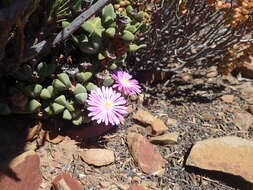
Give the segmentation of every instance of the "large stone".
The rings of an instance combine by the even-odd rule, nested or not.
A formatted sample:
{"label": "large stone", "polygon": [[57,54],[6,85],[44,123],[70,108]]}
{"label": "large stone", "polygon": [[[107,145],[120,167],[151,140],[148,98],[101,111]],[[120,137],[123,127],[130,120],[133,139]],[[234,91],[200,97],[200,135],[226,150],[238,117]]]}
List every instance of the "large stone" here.
{"label": "large stone", "polygon": [[84,189],[80,183],[76,180],[74,179],[68,174],[64,172],[62,173],[55,178],[52,183],[54,190],[82,190]]}
{"label": "large stone", "polygon": [[144,173],[151,174],[161,174],[162,171],[166,161],[164,160],[160,154],[160,153],[155,150],[155,146],[150,143],[149,142],[145,137],[139,134],[135,133],[129,133],[127,136],[127,142],[129,150],[134,160],[137,165]]}
{"label": "large stone", "polygon": [[253,184],[253,141],[243,139],[238,137],[232,136],[228,136],[226,137],[222,137],[213,139],[209,139],[201,141],[196,143],[191,150],[186,162],[186,165],[196,167],[207,170],[218,171],[231,174],[236,176],[240,176]]}
{"label": "large stone", "polygon": [[253,127],[253,118],[252,114],[249,113],[245,111],[241,111],[241,112],[236,113],[234,121],[234,124],[241,130],[245,130],[245,131],[249,130],[249,128]]}
{"label": "large stone", "polygon": [[1,169],[0,174],[0,189],[3,190],[38,190],[39,187],[42,181],[42,178],[40,170],[40,163],[39,156],[33,151],[28,151],[18,156],[10,162],[8,168],[5,168]]}
{"label": "large stone", "polygon": [[97,166],[103,166],[108,165],[114,162],[115,160],[114,152],[110,150],[104,149],[87,149],[89,150],[84,150],[80,155],[83,160],[84,161],[88,164],[94,165]]}

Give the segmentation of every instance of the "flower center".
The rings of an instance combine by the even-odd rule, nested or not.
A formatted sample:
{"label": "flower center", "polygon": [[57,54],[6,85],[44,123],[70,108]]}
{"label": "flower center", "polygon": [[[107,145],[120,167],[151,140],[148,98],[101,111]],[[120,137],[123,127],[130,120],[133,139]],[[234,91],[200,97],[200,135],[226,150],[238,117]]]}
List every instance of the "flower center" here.
{"label": "flower center", "polygon": [[107,101],[103,104],[103,105],[105,109],[107,109],[108,110],[112,108],[112,103]]}
{"label": "flower center", "polygon": [[128,86],[129,82],[129,80],[127,79],[122,79],[121,81],[124,86]]}

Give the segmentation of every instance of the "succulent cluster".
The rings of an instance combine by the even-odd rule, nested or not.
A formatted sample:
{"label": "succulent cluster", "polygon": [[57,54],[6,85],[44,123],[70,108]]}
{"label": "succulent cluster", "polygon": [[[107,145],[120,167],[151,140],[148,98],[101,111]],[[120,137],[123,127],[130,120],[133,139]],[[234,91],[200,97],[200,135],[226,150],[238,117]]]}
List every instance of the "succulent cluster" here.
{"label": "succulent cluster", "polygon": [[[84,121],[83,113],[87,110],[84,107],[88,92],[97,88],[97,86],[90,81],[94,75],[90,72],[78,72],[70,79],[69,74],[63,73],[55,74],[57,69],[55,64],[49,64],[42,62],[35,66],[35,68],[31,65],[27,64],[23,65],[20,70],[16,75],[17,83],[9,89],[9,101],[0,103],[0,115],[6,115],[12,113],[42,113],[48,115],[55,115],[62,114],[62,118],[68,120],[72,120],[73,124],[78,125]],[[103,85],[109,85],[113,82],[108,75],[105,79]]]}
{"label": "succulent cluster", "polygon": [[[144,32],[147,28],[145,20],[144,22],[145,15],[146,15],[144,11],[136,11],[131,5],[131,1],[120,1],[120,4],[110,4],[104,7],[101,12],[98,16],[93,17],[81,25],[80,29],[72,36],[72,40],[79,48],[83,53],[94,56],[102,65],[107,67],[112,66],[114,69],[116,64],[122,63],[126,57],[128,52],[132,52],[137,50],[143,46],[137,45],[132,42],[137,38],[138,32]],[[66,27],[70,24],[66,19],[62,23],[62,27]],[[118,6],[123,6],[124,3],[124,8]]]}
{"label": "succulent cluster", "polygon": [[[59,116],[63,119],[72,121],[73,125],[79,125],[91,121],[88,117],[88,105],[87,101],[90,93],[100,87],[106,88],[112,86],[110,91],[122,104],[126,102],[120,97],[118,92],[113,90],[113,83],[118,82],[117,88],[122,89],[129,94],[135,94],[140,92],[140,87],[137,81],[131,79],[132,75],[126,74],[122,75],[122,71],[119,79],[116,74],[112,75],[112,73],[126,57],[128,51],[135,51],[142,47],[133,43],[136,38],[139,31],[144,31],[146,24],[143,20],[145,16],[143,11],[137,11],[132,7],[129,1],[121,11],[114,9],[115,5],[111,4],[104,7],[98,14],[82,24],[78,31],[72,35],[72,39],[66,42],[70,44],[74,43],[82,53],[81,57],[90,56],[92,63],[88,63],[88,66],[81,66],[81,61],[74,64],[71,63],[71,68],[76,72],[72,72],[64,67],[69,64],[63,63],[60,59],[56,61],[33,62],[23,64],[11,79],[13,81],[6,93],[1,94],[0,107],[0,115],[19,114],[34,114],[42,116]],[[105,120],[107,123],[118,124],[120,120],[114,117],[114,119]],[[60,20],[62,28],[71,24],[66,19]],[[120,107],[119,112],[126,109],[125,107]],[[62,0],[61,7],[67,5]],[[123,80],[125,84],[120,84]],[[56,6],[56,12],[59,11]],[[128,85],[123,88],[122,85]],[[107,107],[110,105],[106,102]],[[70,1],[65,2],[70,4]]]}

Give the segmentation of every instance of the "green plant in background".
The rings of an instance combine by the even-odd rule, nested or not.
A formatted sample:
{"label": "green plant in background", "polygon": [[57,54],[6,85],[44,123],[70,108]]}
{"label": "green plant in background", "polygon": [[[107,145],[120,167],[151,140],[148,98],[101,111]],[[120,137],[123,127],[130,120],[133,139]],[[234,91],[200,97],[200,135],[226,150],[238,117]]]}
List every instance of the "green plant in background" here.
{"label": "green plant in background", "polygon": [[[146,29],[146,23],[144,20],[144,11],[136,12],[130,4],[124,9],[119,12],[119,11],[114,8],[113,4],[110,4],[103,8],[99,15],[90,19],[82,24],[78,32],[71,37],[73,41],[79,48],[83,53],[87,54],[92,55],[99,61],[106,64],[105,65],[109,67],[113,65],[113,68],[115,68],[115,64],[121,64],[124,60],[128,51],[132,52],[137,50],[143,46],[141,45],[137,45],[132,42],[139,37],[137,37],[138,33],[143,33]],[[62,27],[66,27],[70,24],[67,20],[62,22]]]}

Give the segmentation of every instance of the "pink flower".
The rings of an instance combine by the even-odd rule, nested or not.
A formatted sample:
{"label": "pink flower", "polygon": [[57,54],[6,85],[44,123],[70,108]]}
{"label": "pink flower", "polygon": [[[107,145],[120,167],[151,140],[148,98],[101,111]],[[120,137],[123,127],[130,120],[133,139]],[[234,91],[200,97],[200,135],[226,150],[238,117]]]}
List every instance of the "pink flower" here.
{"label": "pink flower", "polygon": [[135,95],[140,93],[141,92],[140,88],[141,88],[137,80],[132,79],[132,75],[131,75],[126,72],[120,71],[116,71],[115,73],[111,74],[111,77],[114,79],[115,83],[112,87],[117,89],[122,92],[126,95]]}
{"label": "pink flower", "polygon": [[91,112],[87,115],[93,120],[96,120],[98,124],[102,123],[115,125],[115,124],[119,124],[121,120],[125,120],[124,119],[123,115],[127,113],[126,100],[122,97],[120,93],[115,92],[111,87],[105,87],[103,86],[102,88],[98,88],[90,93],[87,101],[88,105],[87,109]]}

